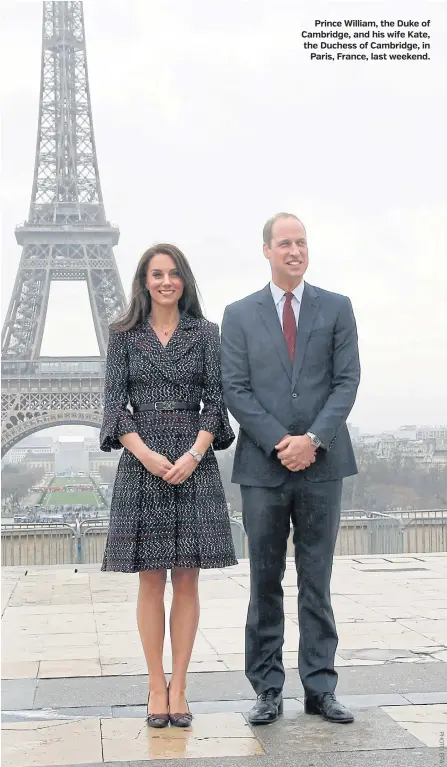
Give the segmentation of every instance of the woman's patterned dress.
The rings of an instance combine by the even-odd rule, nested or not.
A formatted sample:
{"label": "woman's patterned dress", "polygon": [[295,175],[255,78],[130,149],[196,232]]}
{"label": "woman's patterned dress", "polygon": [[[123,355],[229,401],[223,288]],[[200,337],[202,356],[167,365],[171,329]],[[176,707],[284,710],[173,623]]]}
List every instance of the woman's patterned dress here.
{"label": "woman's patterned dress", "polygon": [[[119,437],[130,432],[137,432],[149,448],[164,455],[173,463],[193,445],[199,430],[207,430],[215,435],[213,447],[208,450],[192,475],[182,485],[170,485],[161,478],[151,474],[131,452],[124,448],[118,465],[111,504],[109,533],[102,567],[104,571],[134,572],[177,567],[194,568],[220,568],[237,564],[226,501],[214,450],[226,449],[233,443],[234,436],[223,401],[220,368],[220,343],[218,326],[206,320],[184,315],[166,347],[162,345],[149,323],[144,323],[127,332],[110,332],[106,366],[104,418],[100,435],[100,447],[105,451],[122,448]],[[202,411],[151,411],[131,413],[127,406],[166,401],[203,402]]]}

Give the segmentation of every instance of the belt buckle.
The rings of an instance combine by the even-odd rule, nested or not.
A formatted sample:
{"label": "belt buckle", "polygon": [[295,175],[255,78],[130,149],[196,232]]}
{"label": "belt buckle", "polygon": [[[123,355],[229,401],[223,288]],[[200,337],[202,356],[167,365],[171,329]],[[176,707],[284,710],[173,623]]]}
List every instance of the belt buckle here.
{"label": "belt buckle", "polygon": [[155,409],[157,412],[164,411],[171,411],[174,409],[170,404],[169,402],[156,402],[155,405]]}

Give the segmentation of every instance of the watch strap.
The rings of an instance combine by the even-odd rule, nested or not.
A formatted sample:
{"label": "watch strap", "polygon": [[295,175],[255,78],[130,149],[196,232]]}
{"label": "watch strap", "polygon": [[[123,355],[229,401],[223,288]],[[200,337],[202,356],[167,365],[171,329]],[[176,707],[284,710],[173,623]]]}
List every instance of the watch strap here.
{"label": "watch strap", "polygon": [[311,432],[307,432],[307,437],[308,435],[311,440],[311,441],[315,448],[322,447],[322,442],[320,438],[316,435]]}

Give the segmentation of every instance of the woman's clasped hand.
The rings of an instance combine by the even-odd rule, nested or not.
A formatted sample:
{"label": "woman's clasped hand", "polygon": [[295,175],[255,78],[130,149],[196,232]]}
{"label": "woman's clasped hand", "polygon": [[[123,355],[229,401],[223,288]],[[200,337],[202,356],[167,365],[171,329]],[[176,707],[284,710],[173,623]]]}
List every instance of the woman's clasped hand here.
{"label": "woman's clasped hand", "polygon": [[187,480],[193,473],[199,464],[189,452],[183,455],[173,464],[164,456],[149,449],[141,458],[141,462],[150,473],[163,479],[170,484],[181,484]]}

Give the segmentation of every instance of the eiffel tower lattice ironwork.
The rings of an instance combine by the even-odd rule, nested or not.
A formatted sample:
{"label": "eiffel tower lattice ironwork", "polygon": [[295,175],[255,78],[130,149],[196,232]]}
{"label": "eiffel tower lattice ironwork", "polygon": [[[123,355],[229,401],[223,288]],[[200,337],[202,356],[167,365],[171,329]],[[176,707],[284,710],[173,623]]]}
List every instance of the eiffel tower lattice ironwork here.
{"label": "eiffel tower lattice ironwork", "polygon": [[[82,2],[58,2],[43,2],[41,82],[36,158],[28,222],[15,229],[16,240],[23,250],[2,334],[2,455],[24,437],[45,428],[63,424],[100,426],[106,348],[109,322],[125,307],[125,297],[112,249],[119,239],[119,231],[106,220],[100,183],[94,137],[88,76]],[[50,289],[52,281],[86,281],[100,356],[52,358],[40,356]]]}

